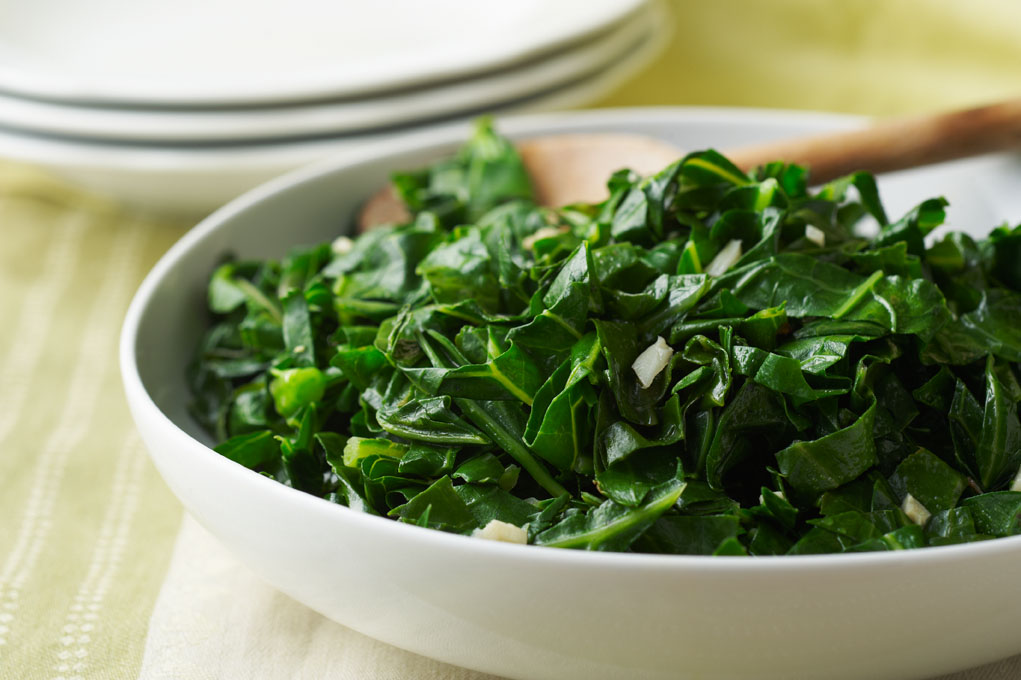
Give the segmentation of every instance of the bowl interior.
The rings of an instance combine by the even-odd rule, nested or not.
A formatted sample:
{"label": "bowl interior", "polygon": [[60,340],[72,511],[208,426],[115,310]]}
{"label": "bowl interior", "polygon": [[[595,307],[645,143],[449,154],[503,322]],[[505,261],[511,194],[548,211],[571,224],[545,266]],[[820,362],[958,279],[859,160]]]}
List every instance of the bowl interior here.
{"label": "bowl interior", "polygon": [[[210,439],[187,414],[189,395],[183,375],[207,322],[204,300],[207,277],[227,254],[242,258],[281,257],[292,247],[323,242],[350,231],[356,212],[364,199],[386,183],[392,171],[418,167],[452,151],[467,134],[467,127],[459,125],[407,142],[409,149],[385,151],[356,162],[335,161],[292,173],[250,193],[213,215],[176,245],[149,278],[155,283],[140,318],[134,350],[141,381],[159,408],[190,435],[208,444]],[[686,150],[711,147],[725,149],[762,141],[853,126],[862,121],[846,116],[705,110],[633,110],[509,118],[501,128],[509,134],[520,137],[567,132],[629,132],[654,136]],[[994,156],[888,175],[880,180],[881,193],[891,215],[899,215],[925,198],[943,194],[951,200],[948,225],[980,236],[1005,219],[1021,216],[1021,197],[1008,186],[1021,170],[1021,160],[1007,156]]]}
{"label": "bowl interior", "polygon": [[188,365],[209,320],[205,302],[207,280],[214,268],[228,256],[244,259],[257,258],[279,258],[293,247],[323,242],[350,231],[354,217],[363,199],[385,183],[391,168],[410,167],[426,162],[445,148],[401,154],[399,166],[377,161],[364,164],[357,172],[329,173],[314,177],[266,201],[245,201],[233,209],[226,209],[226,219],[215,229],[199,226],[179,242],[151,275],[154,282],[148,303],[142,311],[134,347],[140,377],[147,391],[160,410],[190,435],[208,445],[211,439],[188,414],[187,407],[190,397],[185,378]]}
{"label": "bowl interior", "polygon": [[[1019,651],[1015,632],[1021,618],[1001,594],[1021,577],[1020,538],[903,554],[736,560],[640,555],[589,555],[553,549],[497,545],[381,520],[339,508],[256,475],[197,445],[176,428],[207,446],[212,441],[187,414],[186,368],[207,322],[204,301],[207,277],[223,256],[280,257],[293,246],[322,242],[349,231],[358,206],[397,169],[414,168],[452,150],[468,131],[459,126],[361,160],[339,160],[285,176],[248,194],[210,217],[172,248],[143,283],[126,323],[122,358],[133,411],[161,472],[186,506],[231,549],[270,583],[315,609],[366,634],[429,656],[503,675],[534,678],[678,677],[682,662],[688,677],[799,678],[913,677],[944,672]],[[513,136],[598,131],[642,133],[658,137],[683,149],[720,148],[859,124],[858,119],[803,114],[693,110],[635,110],[511,118],[499,127]],[[893,215],[933,195],[948,194],[953,225],[980,235],[1021,208],[1008,188],[1021,174],[1015,158],[993,157],[885,177],[880,188]],[[950,633],[942,622],[950,619],[976,633],[970,638]],[[146,395],[173,425],[164,421],[132,385],[135,370]],[[909,608],[916,614],[912,627],[901,625]],[[743,654],[731,654],[738,640]]]}

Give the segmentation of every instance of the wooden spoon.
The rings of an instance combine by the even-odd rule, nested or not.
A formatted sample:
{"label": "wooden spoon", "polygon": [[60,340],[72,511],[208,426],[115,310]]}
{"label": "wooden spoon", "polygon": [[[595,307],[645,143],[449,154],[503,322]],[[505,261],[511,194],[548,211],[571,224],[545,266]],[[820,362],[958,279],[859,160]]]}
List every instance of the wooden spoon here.
{"label": "wooden spoon", "polygon": [[[746,171],[777,159],[810,167],[813,183],[822,183],[856,170],[880,173],[910,168],[992,152],[1021,148],[1021,98],[988,106],[941,114],[889,119],[859,130],[789,139],[771,143],[723,151],[735,164]],[[552,135],[523,140],[516,144],[533,181],[539,204],[553,207],[576,202],[598,202],[606,197],[606,179],[616,170],[626,167],[643,174],[658,171],[685,153],[664,141],[640,135],[609,133]],[[407,212],[391,188],[387,186],[367,201],[359,216],[359,228],[363,230],[383,223],[407,220]]]}

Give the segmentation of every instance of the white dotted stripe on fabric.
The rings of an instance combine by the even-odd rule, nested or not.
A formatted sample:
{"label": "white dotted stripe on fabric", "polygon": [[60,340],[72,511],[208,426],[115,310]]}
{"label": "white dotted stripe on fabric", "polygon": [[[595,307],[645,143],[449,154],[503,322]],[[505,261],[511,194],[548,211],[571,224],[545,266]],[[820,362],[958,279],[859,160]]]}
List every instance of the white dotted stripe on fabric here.
{"label": "white dotted stripe on fabric", "polygon": [[[73,671],[84,671],[87,666],[86,659],[95,624],[84,622],[91,613],[98,617],[117,570],[122,564],[129,533],[138,510],[144,469],[144,457],[138,432],[131,431],[121,446],[114,470],[113,480],[109,495],[110,501],[103,519],[88,570],[65,617],[64,634],[59,641],[61,646],[76,648],[59,650],[54,668],[58,673]],[[81,660],[73,664],[65,663],[73,657]]]}
{"label": "white dotted stripe on fabric", "polygon": [[5,386],[0,392],[0,441],[4,440],[20,420],[28,391],[37,372],[45,342],[58,315],[59,300],[71,283],[75,270],[74,263],[79,255],[87,224],[85,215],[76,213],[56,227],[44,259],[38,270],[47,274],[39,277],[38,284],[30,287],[23,298],[20,311],[12,326],[5,329],[17,340],[7,353],[0,368],[0,385]]}
{"label": "white dotted stripe on fabric", "polygon": [[[89,433],[95,413],[102,403],[98,396],[103,386],[103,377],[109,374],[116,357],[115,351],[120,319],[137,282],[136,264],[140,261],[147,232],[136,224],[129,224],[118,238],[113,240],[105,265],[105,275],[97,287],[88,317],[82,325],[85,329],[64,401],[55,420],[57,424],[40,448],[29,485],[30,491],[11,551],[0,569],[0,611],[11,613],[13,625],[19,605],[20,592],[33,572],[53,526],[54,509],[58,501],[60,488],[70,457],[81,440]],[[0,659],[7,639],[0,636]]]}

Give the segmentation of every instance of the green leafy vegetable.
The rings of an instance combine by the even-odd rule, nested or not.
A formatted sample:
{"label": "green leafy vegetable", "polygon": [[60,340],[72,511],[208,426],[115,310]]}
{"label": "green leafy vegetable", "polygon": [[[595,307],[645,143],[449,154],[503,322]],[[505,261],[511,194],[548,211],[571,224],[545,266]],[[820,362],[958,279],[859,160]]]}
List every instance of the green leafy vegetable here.
{"label": "green leafy vegetable", "polygon": [[[714,150],[692,153],[649,178],[624,170],[609,178],[606,202],[555,209],[539,207],[517,151],[483,119],[460,152],[427,168],[394,175],[394,185],[413,217],[348,240],[293,250],[278,261],[225,261],[211,274],[207,299],[212,321],[189,373],[195,417],[219,439],[219,454],[288,485],[356,510],[469,536],[497,520],[533,544],[580,549],[733,556],[896,550],[1021,534],[1021,374],[1021,227],[995,229],[985,241],[952,232],[930,243],[947,210],[943,198],[928,199],[896,221],[888,220],[871,174],[857,173],[812,190],[805,169],[777,162],[746,174]],[[857,224],[867,215],[879,223],[877,237],[863,238]]]}

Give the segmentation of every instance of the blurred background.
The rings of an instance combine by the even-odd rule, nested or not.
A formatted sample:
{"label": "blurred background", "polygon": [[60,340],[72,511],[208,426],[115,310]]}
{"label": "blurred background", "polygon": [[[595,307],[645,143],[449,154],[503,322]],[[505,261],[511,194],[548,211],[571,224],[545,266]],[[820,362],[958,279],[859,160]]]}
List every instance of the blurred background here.
{"label": "blurred background", "polygon": [[88,3],[38,0],[0,4],[0,157],[48,170],[76,184],[133,206],[166,213],[203,214],[253,186],[290,169],[329,156],[349,154],[492,112],[498,115],[599,107],[656,106],[728,106],[832,111],[880,116],[928,112],[1008,99],[1021,85],[1021,4],[1010,0],[849,0],[695,1],[687,0],[521,0],[511,4],[393,0],[368,3],[199,1],[98,0]]}
{"label": "blurred background", "polygon": [[847,112],[878,116],[921,113],[980,104],[1017,96],[1021,88],[1021,4],[1010,0],[849,0],[845,1],[791,0],[718,0],[711,2],[670,0],[673,34],[666,49],[648,66],[597,104],[607,106],[693,105],[789,108]]}

